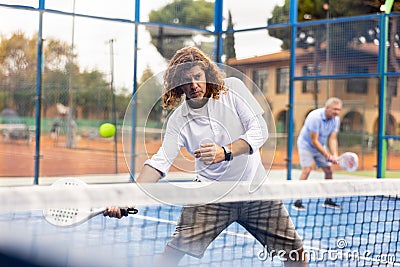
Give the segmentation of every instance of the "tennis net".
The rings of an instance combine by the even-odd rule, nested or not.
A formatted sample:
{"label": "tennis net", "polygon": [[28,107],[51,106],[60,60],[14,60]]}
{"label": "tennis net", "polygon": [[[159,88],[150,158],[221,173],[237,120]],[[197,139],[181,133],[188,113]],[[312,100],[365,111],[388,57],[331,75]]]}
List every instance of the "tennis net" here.
{"label": "tennis net", "polygon": [[[249,184],[224,182],[217,183],[173,182],[140,185],[132,183],[106,184],[91,184],[83,187],[21,186],[0,188],[0,249],[2,265],[16,266],[152,266],[163,251],[165,246],[175,230],[183,205],[195,206],[208,203],[239,203],[243,201],[250,203],[253,208],[260,204],[260,212],[264,212],[266,203],[259,201],[282,200],[287,210],[304,247],[304,255],[308,266],[400,266],[400,202],[399,197],[400,179],[359,179],[355,180],[266,182],[256,190],[249,190]],[[280,252],[264,247],[240,224],[235,222],[221,232],[218,236],[207,248],[202,258],[186,256],[180,261],[179,266],[282,266],[287,256]],[[119,206],[124,207],[133,205],[138,209],[139,213],[119,219],[97,216],[78,225],[69,227],[57,227],[44,220],[43,211],[61,207],[77,207],[84,210],[97,207]],[[341,207],[332,209],[322,206],[327,198],[331,198]],[[293,205],[297,199],[301,199],[305,210],[294,209]],[[214,222],[204,222],[205,229],[212,229]]]}

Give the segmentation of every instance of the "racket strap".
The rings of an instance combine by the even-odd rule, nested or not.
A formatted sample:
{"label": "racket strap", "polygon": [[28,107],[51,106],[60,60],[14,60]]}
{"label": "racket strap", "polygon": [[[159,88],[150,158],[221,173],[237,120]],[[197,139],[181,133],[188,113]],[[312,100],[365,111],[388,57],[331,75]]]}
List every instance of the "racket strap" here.
{"label": "racket strap", "polygon": [[123,216],[128,216],[130,214],[137,214],[138,212],[138,210],[132,207],[129,207],[125,208],[120,208],[121,214]]}

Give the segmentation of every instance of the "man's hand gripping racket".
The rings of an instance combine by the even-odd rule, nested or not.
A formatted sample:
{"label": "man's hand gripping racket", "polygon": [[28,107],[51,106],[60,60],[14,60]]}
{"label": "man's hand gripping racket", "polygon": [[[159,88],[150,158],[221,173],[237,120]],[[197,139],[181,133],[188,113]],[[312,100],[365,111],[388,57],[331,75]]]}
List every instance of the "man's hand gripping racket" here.
{"label": "man's hand gripping racket", "polygon": [[[55,208],[47,209],[43,210],[43,215],[46,221],[56,226],[63,227],[68,227],[78,225],[85,222],[90,219],[100,214],[104,214],[104,216],[116,217],[120,218],[123,216],[127,216],[130,214],[135,214],[139,211],[134,208],[119,208],[119,215],[115,207],[112,208],[115,215],[117,216],[111,216],[108,212],[108,208],[87,208],[71,207],[69,208]],[[84,188],[87,184],[81,180],[73,178],[64,178],[58,180],[52,184],[52,187],[58,188],[62,187],[71,188]]]}
{"label": "man's hand gripping racket", "polygon": [[358,155],[352,152],[345,152],[339,157],[338,161],[337,161],[340,167],[346,171],[351,172],[357,170],[358,166]]}

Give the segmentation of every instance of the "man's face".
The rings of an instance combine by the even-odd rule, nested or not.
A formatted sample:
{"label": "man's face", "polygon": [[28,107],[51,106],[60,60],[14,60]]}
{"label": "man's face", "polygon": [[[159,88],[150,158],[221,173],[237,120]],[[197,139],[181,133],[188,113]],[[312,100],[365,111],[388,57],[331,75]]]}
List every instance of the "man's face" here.
{"label": "man's face", "polygon": [[184,84],[182,87],[183,90],[187,99],[201,99],[205,96],[206,92],[206,77],[205,73],[201,68],[200,66],[195,66],[189,70],[184,76]]}
{"label": "man's face", "polygon": [[331,106],[327,106],[326,109],[326,114],[327,119],[331,119],[334,118],[340,114],[341,110],[342,109],[341,104],[337,103],[339,104],[332,104]]}

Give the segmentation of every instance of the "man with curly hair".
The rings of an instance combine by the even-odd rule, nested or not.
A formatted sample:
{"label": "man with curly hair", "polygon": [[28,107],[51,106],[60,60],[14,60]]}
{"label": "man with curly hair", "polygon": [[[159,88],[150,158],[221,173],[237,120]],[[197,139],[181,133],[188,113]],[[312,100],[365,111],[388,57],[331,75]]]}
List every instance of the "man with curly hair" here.
{"label": "man with curly hair", "polygon": [[[185,147],[195,158],[196,182],[224,181],[250,181],[255,177],[265,176],[266,172],[262,164],[259,149],[269,137],[266,123],[262,116],[263,110],[242,81],[236,78],[224,78],[218,67],[200,50],[194,47],[186,47],[177,51],[171,60],[164,76],[164,92],[162,98],[163,109],[175,109],[168,121],[162,146],[156,154],[146,161],[136,181],[140,183],[156,182],[165,176],[181,149]],[[302,243],[281,200],[276,201],[245,201],[226,203],[213,203],[196,206],[185,206],[182,210],[175,232],[169,241],[162,255],[157,262],[157,266],[176,266],[185,254],[201,258],[209,244],[225,229],[233,222],[237,222],[253,235],[268,251],[285,252],[285,266],[305,266]],[[120,209],[116,207],[107,209],[104,215],[121,218]],[[287,257],[294,252],[298,257]]]}

